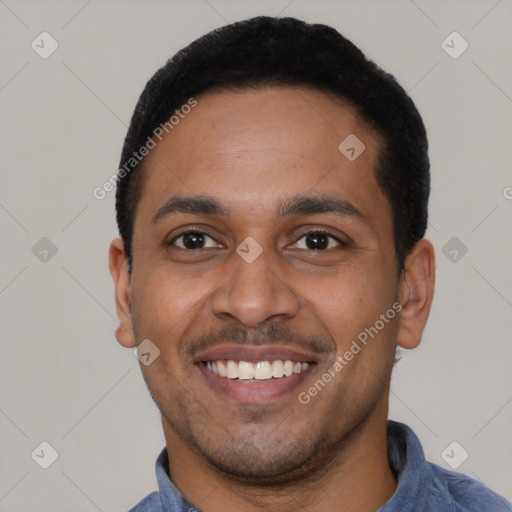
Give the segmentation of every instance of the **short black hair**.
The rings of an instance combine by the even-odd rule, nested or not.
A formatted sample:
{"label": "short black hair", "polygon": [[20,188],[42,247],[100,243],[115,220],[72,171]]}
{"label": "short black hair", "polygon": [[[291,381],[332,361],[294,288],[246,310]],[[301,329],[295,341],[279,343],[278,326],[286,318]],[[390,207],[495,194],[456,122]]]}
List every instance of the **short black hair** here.
{"label": "short black hair", "polygon": [[[390,203],[393,216],[393,231],[398,270],[402,271],[405,258],[417,241],[423,238],[427,224],[430,179],[427,136],[421,117],[412,100],[391,74],[385,72],[365,56],[360,49],[333,28],[322,24],[310,24],[294,18],[278,18],[262,16],[238,22],[214,30],[193,42],[167,61],[148,82],[137,103],[124,144],[117,179],[116,204],[118,229],[123,240],[130,272],[132,267],[132,242],[135,213],[142,189],[141,168],[144,160],[133,160],[132,156],[153,137],[155,129],[168,121],[177,109],[200,94],[217,90],[255,88],[270,86],[301,86],[324,92],[341,100],[355,109],[357,115],[379,134],[384,142],[381,148],[376,173],[376,181]],[[132,169],[126,165],[130,160]]]}

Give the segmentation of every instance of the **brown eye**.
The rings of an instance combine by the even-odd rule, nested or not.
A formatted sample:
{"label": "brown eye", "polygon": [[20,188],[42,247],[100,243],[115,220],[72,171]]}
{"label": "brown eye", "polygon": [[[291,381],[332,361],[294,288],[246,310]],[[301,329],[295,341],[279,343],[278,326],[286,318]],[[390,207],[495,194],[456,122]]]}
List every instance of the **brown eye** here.
{"label": "brown eye", "polygon": [[344,245],[340,240],[330,234],[319,231],[312,231],[305,234],[298,239],[297,243],[298,249],[315,250],[320,250],[320,251],[332,248],[337,246]]}
{"label": "brown eye", "polygon": [[[179,248],[189,250],[195,250],[207,248],[216,246],[214,239],[205,233],[193,231],[188,231],[183,233],[182,233],[171,240],[169,243],[170,247],[174,245]],[[209,245],[205,245],[208,239],[215,243]]]}

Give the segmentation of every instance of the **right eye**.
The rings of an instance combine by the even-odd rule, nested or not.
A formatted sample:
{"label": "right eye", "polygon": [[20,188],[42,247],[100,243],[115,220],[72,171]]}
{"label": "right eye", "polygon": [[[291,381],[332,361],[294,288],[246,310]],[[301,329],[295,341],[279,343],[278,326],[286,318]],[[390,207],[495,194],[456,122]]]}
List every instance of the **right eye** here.
{"label": "right eye", "polygon": [[[216,247],[217,242],[209,235],[203,232],[199,231],[192,230],[188,230],[181,233],[168,242],[167,246],[175,246],[181,249],[186,250],[200,250],[200,249]],[[208,238],[215,243],[212,245],[206,246],[205,244]]]}

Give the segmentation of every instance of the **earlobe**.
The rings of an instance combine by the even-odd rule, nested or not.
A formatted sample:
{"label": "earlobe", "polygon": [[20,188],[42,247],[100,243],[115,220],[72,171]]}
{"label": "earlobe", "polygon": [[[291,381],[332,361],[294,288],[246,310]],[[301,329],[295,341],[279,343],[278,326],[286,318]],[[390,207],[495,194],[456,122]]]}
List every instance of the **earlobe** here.
{"label": "earlobe", "polygon": [[116,331],[116,340],[123,346],[128,348],[135,347],[135,339],[132,320],[130,300],[130,276],[126,262],[126,255],[123,242],[121,238],[117,238],[111,242],[109,253],[109,266],[115,287],[115,297],[116,309],[119,320],[119,325]]}
{"label": "earlobe", "polygon": [[400,315],[397,343],[401,348],[412,349],[419,345],[430,310],[433,297],[435,277],[435,262],[434,249],[430,241],[422,238],[414,247],[406,259],[403,272],[399,286],[399,298],[402,308]]}

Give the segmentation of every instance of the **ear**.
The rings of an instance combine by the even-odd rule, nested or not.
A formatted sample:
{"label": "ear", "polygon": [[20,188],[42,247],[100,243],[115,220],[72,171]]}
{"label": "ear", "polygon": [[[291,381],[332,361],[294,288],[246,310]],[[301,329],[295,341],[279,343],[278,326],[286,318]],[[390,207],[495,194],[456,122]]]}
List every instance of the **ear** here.
{"label": "ear", "polygon": [[399,285],[399,299],[402,309],[400,313],[397,343],[401,348],[412,349],[419,345],[430,310],[434,292],[435,272],[435,263],[434,248],[430,241],[423,239],[417,243],[406,259]]}
{"label": "ear", "polygon": [[115,286],[115,297],[116,309],[120,324],[116,331],[116,340],[123,346],[128,348],[135,347],[135,339],[133,327],[130,303],[130,275],[128,271],[127,260],[123,242],[121,238],[117,238],[111,242],[109,253],[109,267]]}

